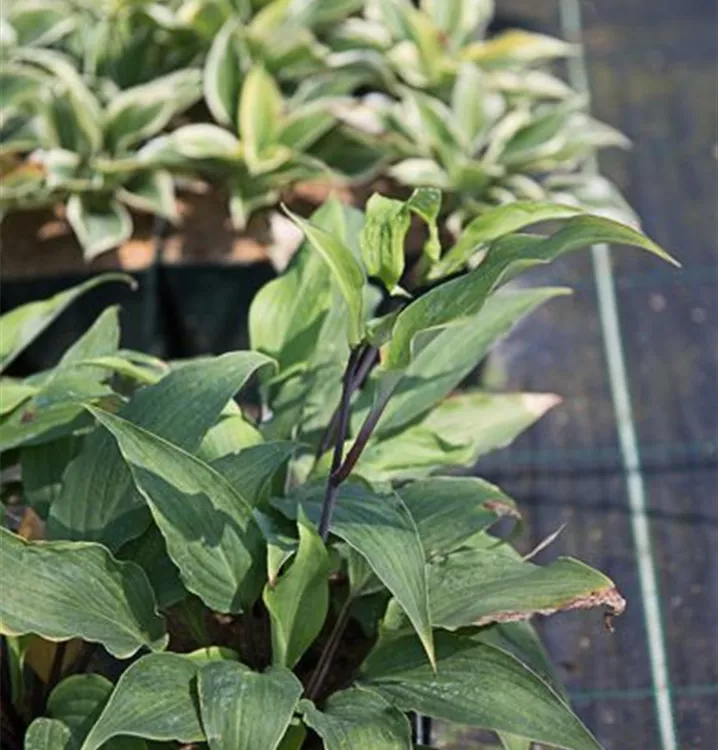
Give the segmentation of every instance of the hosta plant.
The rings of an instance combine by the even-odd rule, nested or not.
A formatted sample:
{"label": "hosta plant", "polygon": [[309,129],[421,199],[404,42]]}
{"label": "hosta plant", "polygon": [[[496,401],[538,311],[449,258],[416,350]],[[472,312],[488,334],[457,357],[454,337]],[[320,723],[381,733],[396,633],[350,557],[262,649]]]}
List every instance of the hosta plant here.
{"label": "hosta plant", "polygon": [[[494,206],[517,200],[551,200],[578,205],[634,225],[637,219],[610,181],[577,170],[602,147],[627,144],[623,135],[587,116],[584,101],[550,70],[553,62],[575,52],[573,46],[545,35],[516,31],[486,37],[494,6],[491,0],[410,1],[378,0],[176,0],[166,3],[130,0],[12,0],[3,7],[0,40],[0,156],[3,160],[0,199],[2,211],[63,205],[88,258],[123,242],[133,229],[126,206],[171,220],[177,219],[173,186],[199,178],[229,194],[229,214],[235,229],[243,230],[254,212],[292,198],[298,185],[307,181],[340,182],[353,188],[389,175],[402,187],[435,186],[447,193],[442,220],[454,231]],[[196,102],[201,87],[205,100],[180,119],[174,116]]]}
{"label": "hosta plant", "polygon": [[[25,378],[0,378],[3,523],[0,529],[3,747],[39,750],[205,746],[213,750],[261,750],[323,747],[377,750],[413,747],[408,712],[494,731],[507,748],[528,748],[530,741],[572,750],[596,750],[598,743],[575,715],[528,620],[534,615],[595,606],[619,614],[625,603],[610,578],[575,559],[561,557],[542,567],[514,551],[509,537],[490,533],[497,521],[512,518],[520,532],[520,513],[512,499],[488,481],[446,470],[472,467],[480,455],[506,445],[558,402],[553,394],[452,393],[461,380],[518,319],[565,289],[506,287],[518,272],[595,241],[633,244],[671,259],[640,232],[606,219],[575,213],[551,236],[514,233],[537,218],[500,209],[470,246],[483,257],[470,272],[443,278],[415,300],[401,290],[405,234],[412,214],[428,224],[427,256],[432,270],[443,258],[434,230],[440,195],[421,189],[405,203],[374,195],[364,215],[330,200],[308,220],[291,215],[307,239],[285,274],[262,289],[251,309],[252,350],[168,364],[119,347],[118,309],[109,307],[51,370]],[[75,299],[91,286],[128,277],[103,276],[0,318],[0,366],[4,368]]]}

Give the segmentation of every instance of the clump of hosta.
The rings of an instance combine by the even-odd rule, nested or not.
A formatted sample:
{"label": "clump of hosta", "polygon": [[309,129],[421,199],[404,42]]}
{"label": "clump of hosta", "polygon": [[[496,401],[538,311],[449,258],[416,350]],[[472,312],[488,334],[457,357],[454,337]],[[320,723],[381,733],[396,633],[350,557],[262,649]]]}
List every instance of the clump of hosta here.
{"label": "clump of hosta", "polygon": [[380,95],[372,94],[342,110],[343,120],[363,133],[366,140],[382,147],[391,165],[387,173],[406,186],[433,185],[451,194],[449,207],[460,224],[492,206],[516,200],[553,200],[584,207],[629,223],[636,223],[636,217],[615,186],[604,178],[580,173],[580,168],[602,148],[629,145],[624,135],[586,114],[586,102],[546,65],[577,52],[574,46],[546,35],[512,30],[487,39],[484,32],[493,12],[493,2],[482,0],[425,1],[417,8],[408,0],[368,1],[362,16],[348,19],[331,33],[329,43],[335,45],[334,63],[344,59],[372,74]]}
{"label": "clump of hosta", "polygon": [[[169,364],[120,347],[119,310],[109,306],[52,369],[23,379],[0,377],[0,440],[3,446],[0,541],[4,585],[0,597],[3,674],[0,684],[4,743],[10,748],[97,750],[119,744],[139,750],[151,743],[205,744],[213,750],[412,749],[408,711],[493,731],[505,746],[528,748],[532,741],[569,750],[599,750],[599,744],[573,711],[529,620],[561,611],[598,608],[619,615],[625,603],[612,580],[577,559],[560,557],[542,566],[519,554],[494,526],[502,518],[520,519],[520,511],[504,490],[466,472],[482,454],[506,446],[560,400],[551,394],[454,392],[463,379],[520,318],[567,289],[507,288],[506,282],[528,267],[597,241],[637,245],[671,261],[662,249],[631,227],[554,204],[513,204],[488,211],[451,249],[442,249],[436,229],[441,197],[435,189],[419,189],[405,202],[374,194],[363,213],[330,200],[308,219],[290,214],[307,239],[285,272],[256,295],[250,313],[251,350]],[[99,283],[131,279],[111,274],[0,316],[0,371],[10,366],[26,346],[81,294]],[[406,236],[412,215],[427,225],[426,268],[437,284],[416,299],[401,290]],[[549,235],[516,233],[545,218],[562,223]],[[464,264],[475,268],[460,275],[445,273]],[[380,311],[380,300],[389,294],[394,306]],[[242,389],[253,378],[253,399]]]}

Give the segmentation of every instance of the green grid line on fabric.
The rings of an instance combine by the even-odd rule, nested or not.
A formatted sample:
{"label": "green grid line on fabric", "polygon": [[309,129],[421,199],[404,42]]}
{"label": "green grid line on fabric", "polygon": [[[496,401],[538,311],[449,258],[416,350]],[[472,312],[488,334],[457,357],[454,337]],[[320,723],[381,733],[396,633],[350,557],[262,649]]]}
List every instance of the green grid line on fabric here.
{"label": "green grid line on fabric", "polygon": [[[610,700],[614,699],[625,700],[651,699],[655,697],[655,692],[651,687],[634,689],[610,689],[590,691],[569,691],[569,696],[572,703],[586,703],[596,700]],[[672,686],[671,691],[675,697],[698,697],[718,695],[718,683],[681,686]]]}

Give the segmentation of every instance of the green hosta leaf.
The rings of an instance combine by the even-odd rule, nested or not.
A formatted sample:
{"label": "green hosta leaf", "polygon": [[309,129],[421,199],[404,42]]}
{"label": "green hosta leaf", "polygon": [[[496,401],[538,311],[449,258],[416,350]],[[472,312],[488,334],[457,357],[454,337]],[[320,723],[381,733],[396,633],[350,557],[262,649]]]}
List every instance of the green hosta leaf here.
{"label": "green hosta leaf", "polygon": [[520,434],[560,401],[554,394],[490,394],[479,392],[470,392],[457,395],[443,402],[421,422],[389,437],[371,441],[357,464],[356,472],[371,477],[374,482],[420,477],[451,466],[472,466],[482,454],[507,446]]}
{"label": "green hosta leaf", "polygon": [[[429,564],[429,586],[433,625],[451,630],[468,626],[528,619],[537,614],[549,615],[561,611],[606,606],[612,613],[620,613],[625,605],[613,582],[601,573],[574,559],[563,558],[543,567],[522,561],[516,553],[505,545],[496,547],[494,538],[484,537],[480,549],[460,550]],[[396,618],[387,614],[387,618],[396,623]]]}
{"label": "green hosta leaf", "polygon": [[155,135],[167,125],[172,117],[198,100],[201,94],[201,71],[194,69],[177,71],[155,79],[148,83],[123,90],[111,100],[105,115],[105,136],[108,146],[113,153],[122,153],[132,146]]}
{"label": "green hosta leaf", "polygon": [[671,256],[644,235],[632,228],[604,218],[593,216],[577,216],[567,220],[563,228],[551,236],[543,238],[518,235],[506,237],[493,244],[478,267],[466,275],[439,285],[412,303],[399,315],[384,365],[387,370],[406,368],[411,362],[414,336],[422,330],[444,326],[461,317],[476,314],[494,288],[529,267],[549,262],[570,251],[597,243],[630,244],[648,250],[664,260],[675,263]]}
{"label": "green hosta leaf", "polygon": [[203,724],[210,750],[276,750],[289,726],[303,689],[298,679],[288,669],[274,668],[262,674],[254,673],[242,664],[227,662],[217,662],[206,665],[199,673],[198,690]]}
{"label": "green hosta leaf", "polygon": [[211,462],[212,467],[228,481],[251,506],[265,505],[269,495],[272,481],[278,472],[287,462],[297,448],[297,444],[289,441],[274,441],[247,447],[238,453],[226,455]]}
{"label": "green hosta leaf", "polygon": [[103,274],[94,277],[81,284],[59,293],[48,299],[26,304],[0,316],[0,369],[4,370],[7,366],[77,298],[98,285],[112,281],[121,281],[134,287],[135,283],[131,276],[123,274]]}
{"label": "green hosta leaf", "polygon": [[[89,539],[101,541],[114,550],[146,529],[149,522],[149,515],[141,498],[134,488],[131,476],[112,437],[101,430],[85,443],[77,458],[68,466],[61,495],[52,506],[47,532],[53,538]],[[272,362],[263,355],[252,352],[234,352],[219,357],[195,360],[173,371],[155,385],[139,390],[119,413],[121,417],[189,452],[196,451],[204,435],[215,422],[230,398],[240,390],[254,371]]]}
{"label": "green hosta leaf", "polygon": [[214,38],[205,63],[203,82],[205,100],[210,111],[217,122],[228,127],[238,128],[237,116],[239,109],[239,97],[242,81],[245,58],[238,22],[231,18]]}
{"label": "green hosta leaf", "polygon": [[268,587],[273,588],[276,584],[279,574],[285,563],[295,555],[299,545],[299,541],[295,534],[295,530],[288,520],[278,514],[273,508],[266,513],[255,508],[254,515],[267,543],[267,573]]}
{"label": "green hosta leaf", "polygon": [[76,372],[59,372],[28,401],[6,417],[0,424],[0,443],[5,451],[22,446],[36,445],[53,441],[87,428],[91,425],[83,414],[83,403],[107,401],[111,403],[119,400],[108,386],[99,383],[93,378],[86,377]]}
{"label": "green hosta leaf", "polygon": [[[332,520],[331,531],[364,556],[374,572],[400,603],[420,637],[430,661],[433,661],[433,649],[425,575],[424,552],[414,521],[401,500],[396,494],[377,495],[357,484],[344,484],[338,489],[336,506]],[[289,499],[275,502],[280,509],[290,515],[296,513],[296,508],[300,505],[314,523],[318,523],[321,516],[324,488],[323,484],[308,484],[297,489]]]}
{"label": "green hosta leaf", "polygon": [[196,700],[196,679],[202,663],[178,654],[165,653],[144,656],[128,668],[120,678],[102,713],[82,744],[80,750],[96,750],[113,737],[124,735],[162,741],[175,740],[186,743],[204,741],[204,736]]}
{"label": "green hosta leaf", "polygon": [[166,542],[157,526],[151,524],[142,535],[130,541],[116,553],[120,559],[132,561],[144,570],[154,592],[159,608],[163,610],[185,599],[188,595],[176,566],[168,555]]}
{"label": "green hosta leaf", "polygon": [[410,223],[409,211],[406,205],[401,201],[374,194],[366,204],[366,220],[360,237],[363,261],[368,275],[379,278],[390,293],[393,293],[403,273],[405,260],[404,251],[404,242]]}
{"label": "green hosta leaf", "polygon": [[300,707],[305,723],[319,734],[327,750],[412,750],[411,731],[407,717],[378,694],[359,688],[352,688],[332,695],[321,712],[309,700],[302,700]]}
{"label": "green hosta leaf", "polygon": [[47,704],[47,712],[50,717],[61,722],[70,730],[73,741],[73,747],[79,747],[89,731],[99,716],[113,688],[113,684],[108,679],[98,674],[90,673],[74,675],[63,680],[50,693]]}
{"label": "green hosta leaf", "polygon": [[[250,339],[253,347],[277,359],[281,372],[308,361],[312,355],[327,311],[332,301],[329,269],[320,255],[312,250],[306,239],[298,250],[285,272],[278,278],[263,286],[252,301],[249,318]],[[313,223],[340,238],[346,237],[346,223],[345,210],[336,198],[332,198],[323,204],[311,217]]]}
{"label": "green hosta leaf", "polygon": [[218,459],[238,453],[246,448],[262,443],[263,438],[259,430],[241,414],[223,414],[218,422],[207,431],[197,452],[198,457],[211,464]]}
{"label": "green hosta leaf", "polygon": [[239,612],[255,601],[265,576],[263,538],[247,503],[215,470],[189,453],[119,417],[93,409],[92,413],[113,435],[125,460],[130,466],[135,485],[149,506],[155,522],[165,538],[169,555],[179,569],[186,587],[201,598],[210,608],[222,612]]}
{"label": "green hosta leaf", "polygon": [[114,198],[101,198],[76,194],[71,196],[67,202],[66,213],[67,219],[82,247],[85,260],[89,261],[101,254],[115,248],[130,238],[132,231],[132,219],[126,208]]}
{"label": "green hosta leaf", "polygon": [[476,62],[483,67],[506,66],[514,65],[523,66],[531,65],[542,60],[569,56],[576,53],[576,46],[550,36],[522,30],[511,30],[497,35],[489,40],[470,44],[463,49],[463,58]]}
{"label": "green hosta leaf", "polygon": [[0,378],[0,417],[15,410],[21,404],[25,402],[38,392],[38,387],[22,381],[7,377]]}
{"label": "green hosta leaf", "polygon": [[464,636],[442,632],[436,632],[437,668],[436,673],[426,664],[418,641],[414,636],[380,641],[363,666],[363,682],[402,710],[413,710],[432,717],[456,723],[505,732],[567,750],[600,750],[600,746],[567,705],[544,681],[509,653]]}
{"label": "green hosta leaf", "polygon": [[431,276],[437,278],[454,272],[464,267],[475,251],[500,238],[537,223],[570,218],[582,211],[572,206],[543,202],[528,201],[530,202],[515,202],[492,209],[471,221],[463,230],[459,240],[432,271]]}
{"label": "green hosta leaf", "polygon": [[102,643],[106,649],[119,658],[127,658],[141,648],[163,649],[167,642],[163,618],[157,614],[154,595],[143,571],[134,563],[116,561],[105,548],[95,543],[27,542],[4,529],[0,529],[0,550],[3,572],[14,585],[4,593],[0,606],[0,628],[4,634],[13,635],[35,633],[50,640],[61,641],[77,637],[88,641]]}
{"label": "green hosta leaf", "polygon": [[133,209],[165,218],[173,222],[177,222],[179,218],[175,197],[174,184],[171,174],[163,170],[140,173],[136,175],[117,192],[118,198]]}
{"label": "green hosta leaf", "polygon": [[244,146],[246,159],[251,168],[258,167],[270,148],[277,143],[278,134],[283,105],[282,95],[275,81],[261,65],[255,65],[247,74],[240,95],[238,120],[240,128],[240,135]]}
{"label": "green hosta leaf", "polygon": [[460,477],[436,477],[409,483],[400,487],[397,491],[414,519],[424,548],[428,557],[447,554],[459,548],[471,537],[495,523],[501,517],[507,515],[518,515],[513,502],[498,487],[478,478]]}
{"label": "green hosta leaf", "polygon": [[[74,366],[78,363],[91,358],[114,354],[118,350],[120,341],[119,306],[112,306],[105,309],[98,317],[92,325],[71,347],[66,350],[54,371],[56,373],[60,370]],[[100,381],[107,376],[107,372],[103,368],[93,369],[82,369],[80,374],[88,378],[95,378]]]}
{"label": "green hosta leaf", "polygon": [[329,607],[329,558],[324,543],[315,530],[309,523],[300,508],[298,517],[299,547],[291,565],[273,587],[265,586],[263,600],[269,612],[271,621],[273,664],[293,668],[321,631]]}
{"label": "green hosta leaf", "polygon": [[410,211],[420,217],[427,225],[429,232],[429,237],[423,248],[423,252],[430,261],[438,261],[441,251],[437,221],[441,207],[441,193],[437,188],[429,187],[421,187],[414,190],[406,204]]}
{"label": "green hosta leaf", "polygon": [[72,436],[55,439],[50,442],[34,446],[25,446],[20,453],[24,501],[42,518],[46,519],[52,502],[60,495],[62,478],[67,465],[76,456],[81,444],[81,438]]}
{"label": "green hosta leaf", "polygon": [[506,733],[499,733],[499,738],[501,742],[501,746],[506,750],[531,750],[532,744],[530,740]]}
{"label": "green hosta leaf", "polygon": [[313,248],[318,252],[329,267],[349,310],[349,322],[348,333],[350,346],[356,346],[362,341],[364,325],[363,291],[366,281],[363,269],[350,250],[335,236],[315,224],[305,220],[287,210],[289,216],[303,232]]}
{"label": "green hosta leaf", "polygon": [[46,718],[37,718],[29,726],[24,739],[24,750],[74,750],[75,746],[71,733],[68,727],[60,721]]}
{"label": "green hosta leaf", "polygon": [[388,436],[415,422],[456,389],[500,339],[509,333],[513,326],[547,300],[570,292],[565,288],[540,288],[507,292],[491,295],[482,309],[464,323],[450,326],[438,332],[426,332],[426,345],[419,336],[415,341],[418,352],[405,372],[375,430],[375,437]]}

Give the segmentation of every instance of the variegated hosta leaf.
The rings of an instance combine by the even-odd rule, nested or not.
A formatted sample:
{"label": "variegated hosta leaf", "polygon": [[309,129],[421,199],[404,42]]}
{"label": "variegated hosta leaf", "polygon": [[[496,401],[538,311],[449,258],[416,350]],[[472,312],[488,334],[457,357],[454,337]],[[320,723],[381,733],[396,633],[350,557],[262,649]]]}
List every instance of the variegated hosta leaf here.
{"label": "variegated hosta leaf", "polygon": [[101,643],[111,653],[120,658],[127,658],[143,647],[161,651],[167,644],[164,620],[157,612],[155,598],[144,572],[135,563],[118,561],[101,545],[92,543],[58,542],[28,542],[4,529],[0,529],[0,550],[3,572],[14,585],[4,593],[0,606],[0,630],[5,634],[36,633],[50,640],[63,641],[78,637],[88,641]]}
{"label": "variegated hosta leaf", "polygon": [[150,141],[137,152],[137,158],[140,163],[149,167],[166,168],[186,168],[192,166],[192,162],[215,161],[234,165],[241,164],[242,151],[240,143],[236,136],[224,129],[214,125],[202,123],[194,123],[182,126],[168,135],[158,137]]}
{"label": "variegated hosta leaf", "polygon": [[178,222],[179,216],[175,196],[173,179],[169,172],[162,170],[139,173],[132,177],[117,193],[118,198],[133,209],[165,218],[173,222]]}
{"label": "variegated hosta leaf", "polygon": [[462,52],[463,58],[477,63],[483,67],[513,66],[526,67],[541,61],[568,56],[576,53],[576,47],[562,40],[538,33],[521,30],[511,30],[500,34],[487,41],[475,42],[466,46]]}
{"label": "variegated hosta leaf", "polygon": [[201,94],[201,74],[199,70],[189,69],[175,72],[155,79],[150,83],[126,89],[112,99],[106,112],[104,125],[106,144],[113,153],[122,153],[132,146],[155,135],[164,128],[173,116],[185,109],[198,100]]}
{"label": "variegated hosta leaf", "polygon": [[245,44],[241,34],[241,28],[235,19],[230,19],[222,28],[213,41],[205,62],[203,82],[205,100],[210,111],[217,122],[236,131],[238,127],[239,100],[243,76],[243,70],[247,62],[247,52],[244,48]]}
{"label": "variegated hosta leaf", "polygon": [[270,150],[277,142],[283,106],[283,99],[279,88],[274,80],[261,65],[255,65],[245,77],[239,101],[238,123],[246,160],[251,170],[259,171],[262,161],[268,158]]}
{"label": "variegated hosta leaf", "polygon": [[70,196],[66,209],[67,218],[82,248],[85,259],[89,261],[101,254],[117,247],[129,239],[132,232],[132,219],[127,209],[115,199],[107,196],[77,195]]}

